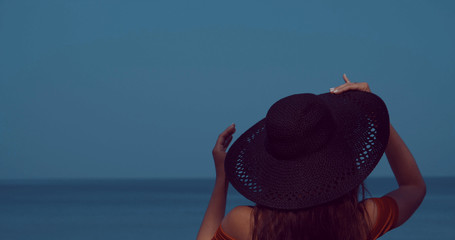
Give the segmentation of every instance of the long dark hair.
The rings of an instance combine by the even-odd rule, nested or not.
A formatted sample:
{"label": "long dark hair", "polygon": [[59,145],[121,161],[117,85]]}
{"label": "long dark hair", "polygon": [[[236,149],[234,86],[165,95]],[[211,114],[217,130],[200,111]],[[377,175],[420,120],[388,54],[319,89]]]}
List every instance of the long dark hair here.
{"label": "long dark hair", "polygon": [[[314,207],[298,210],[280,210],[257,205],[253,208],[252,237],[253,240],[289,240],[340,239],[346,240],[369,239],[369,218],[364,205],[359,203],[365,199],[365,194],[367,191],[363,183],[349,193],[333,201]],[[359,202],[359,193],[361,192],[361,198]]]}

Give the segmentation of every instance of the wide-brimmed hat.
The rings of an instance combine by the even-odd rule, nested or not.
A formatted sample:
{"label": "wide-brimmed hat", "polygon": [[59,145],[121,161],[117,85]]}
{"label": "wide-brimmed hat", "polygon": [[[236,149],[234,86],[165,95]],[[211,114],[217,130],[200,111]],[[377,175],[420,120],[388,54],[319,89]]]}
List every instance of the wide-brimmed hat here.
{"label": "wide-brimmed hat", "polygon": [[309,207],[325,203],[338,198],[360,185],[376,166],[384,152],[389,139],[389,116],[385,103],[376,94],[359,91],[349,91],[337,95],[329,93],[317,95],[309,93],[297,94],[285,97],[274,103],[268,111],[266,117],[258,122],[242,134],[233,144],[228,151],[225,162],[226,177],[239,193],[257,204],[278,209],[297,209]]}

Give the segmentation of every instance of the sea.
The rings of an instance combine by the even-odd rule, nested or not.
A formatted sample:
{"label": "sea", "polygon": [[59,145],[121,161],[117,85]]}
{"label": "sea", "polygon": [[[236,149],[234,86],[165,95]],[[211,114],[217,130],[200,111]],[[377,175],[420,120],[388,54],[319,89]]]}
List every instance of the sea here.
{"label": "sea", "polygon": [[[164,239],[168,240],[195,239],[202,219],[207,206],[214,183],[214,179],[95,179],[62,180],[0,180],[0,240],[89,240]],[[442,239],[455,240],[455,178],[426,178],[427,186],[427,195],[419,209],[404,225],[384,235],[381,239],[396,240],[423,240]],[[397,187],[393,178],[369,178],[366,182],[367,187],[373,197],[381,196]],[[241,196],[230,186],[227,203],[227,211],[238,205],[251,205],[252,203]]]}

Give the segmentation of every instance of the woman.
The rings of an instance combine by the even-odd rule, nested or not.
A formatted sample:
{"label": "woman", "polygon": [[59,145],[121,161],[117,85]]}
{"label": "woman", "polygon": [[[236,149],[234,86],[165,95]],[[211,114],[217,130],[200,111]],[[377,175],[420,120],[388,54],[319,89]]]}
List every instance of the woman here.
{"label": "woman", "polygon": [[[388,231],[399,226],[409,219],[422,202],[426,192],[426,186],[412,155],[398,134],[389,122],[387,109],[382,100],[371,92],[367,83],[351,83],[347,77],[343,75],[345,84],[331,89],[329,93],[319,95],[309,94],[298,94],[286,97],[273,104],[264,118],[240,136],[226,155],[226,150],[232,139],[235,128],[234,123],[220,134],[213,151],[216,173],[216,183],[205,215],[198,234],[197,239],[315,239],[376,239]],[[363,182],[377,164],[384,151],[395,176],[399,187],[382,197],[363,199],[364,195]],[[224,217],[225,210],[228,181],[243,195],[257,204],[253,207],[245,206],[235,207]]]}

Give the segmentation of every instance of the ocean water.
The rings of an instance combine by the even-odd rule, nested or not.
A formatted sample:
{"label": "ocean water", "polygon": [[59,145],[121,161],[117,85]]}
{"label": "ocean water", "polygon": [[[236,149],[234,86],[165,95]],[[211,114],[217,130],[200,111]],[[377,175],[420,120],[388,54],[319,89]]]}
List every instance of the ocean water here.
{"label": "ocean water", "polygon": [[[52,240],[95,239],[99,240],[132,239],[195,239],[202,218],[209,200],[214,181],[213,179],[183,179],[179,180],[44,180],[0,181],[0,240]],[[427,178],[428,192],[422,205],[407,223],[400,227],[386,234],[382,239],[396,240],[411,239],[415,240],[442,239],[455,239],[454,227],[455,221],[455,178]],[[372,178],[367,181],[367,186],[373,196],[380,196],[396,187],[392,178]],[[251,203],[230,187],[227,210],[237,205]]]}

